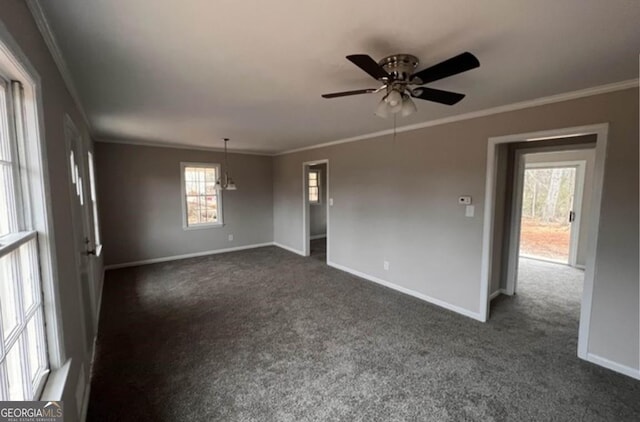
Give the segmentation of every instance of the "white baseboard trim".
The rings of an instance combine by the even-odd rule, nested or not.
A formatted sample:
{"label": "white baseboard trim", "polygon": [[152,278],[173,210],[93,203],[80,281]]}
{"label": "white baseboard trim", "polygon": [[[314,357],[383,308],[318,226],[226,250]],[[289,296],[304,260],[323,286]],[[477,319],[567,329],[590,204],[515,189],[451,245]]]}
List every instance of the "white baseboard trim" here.
{"label": "white baseboard trim", "polygon": [[585,265],[581,265],[577,264],[574,267],[582,270],[586,270],[586,266]]}
{"label": "white baseboard trim", "polygon": [[490,300],[492,300],[501,294],[508,295],[507,291],[506,290],[501,288],[492,293],[489,297]]}
{"label": "white baseboard trim", "polygon": [[400,286],[379,278],[350,268],[333,262],[328,261],[327,264],[332,267],[349,273],[364,279],[381,285],[422,300],[435,305],[457,313],[482,322],[485,322],[484,318],[478,313],[467,309],[453,305],[439,299],[434,298],[404,287]]}
{"label": "white baseboard trim", "polygon": [[626,375],[635,379],[640,380],[640,369],[636,369],[617,363],[605,358],[599,356],[592,353],[587,353],[586,359],[583,359],[589,362],[616,372]]}
{"label": "white baseboard trim", "polygon": [[324,238],[326,238],[326,234],[318,234],[320,235],[316,235],[310,236],[310,240],[314,240]]}
{"label": "white baseboard trim", "polygon": [[273,245],[286,250],[293,253],[303,256],[305,256],[305,254],[301,251],[285,245],[276,242],[272,242]]}
{"label": "white baseboard trim", "polygon": [[163,257],[144,260],[110,265],[105,266],[105,270],[109,270],[130,267],[150,264],[171,261],[184,259],[204,256],[217,254],[237,251],[257,248],[274,245],[273,241],[265,243],[254,244],[229,248],[219,249],[206,251],[180,255]]}

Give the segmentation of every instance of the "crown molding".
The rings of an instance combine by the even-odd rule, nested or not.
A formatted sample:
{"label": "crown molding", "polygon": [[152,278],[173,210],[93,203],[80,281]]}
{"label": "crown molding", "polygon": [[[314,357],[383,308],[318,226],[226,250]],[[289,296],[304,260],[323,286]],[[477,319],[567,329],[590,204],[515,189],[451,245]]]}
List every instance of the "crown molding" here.
{"label": "crown molding", "polygon": [[[396,133],[404,132],[451,123],[513,111],[566,101],[576,99],[638,87],[639,85],[639,78],[613,83],[544,97],[471,112],[410,125],[402,126],[396,128]],[[340,144],[366,140],[393,134],[393,129],[379,131],[366,134],[337,140],[305,147],[287,150],[273,154],[274,156],[278,156],[336,145]]]}
{"label": "crown molding", "polygon": [[90,132],[91,128],[89,120],[72,79],[71,74],[62,53],[56,38],[47,19],[43,9],[37,0],[26,0],[27,5],[51,55],[66,86],[66,87]]}
{"label": "crown molding", "polygon": [[[178,149],[202,151],[213,152],[224,152],[224,148],[197,146],[182,144],[147,141],[112,139],[106,139],[103,138],[99,139],[94,139],[95,142],[100,143],[114,144],[149,147]],[[234,154],[262,156],[272,156],[275,154],[268,152],[264,152],[232,149],[228,149],[228,152]]]}

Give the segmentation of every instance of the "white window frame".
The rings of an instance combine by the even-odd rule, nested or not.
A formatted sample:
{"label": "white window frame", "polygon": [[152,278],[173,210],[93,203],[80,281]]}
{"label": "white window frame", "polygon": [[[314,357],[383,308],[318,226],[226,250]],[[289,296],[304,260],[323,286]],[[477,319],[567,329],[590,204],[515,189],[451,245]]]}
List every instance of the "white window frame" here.
{"label": "white window frame", "polygon": [[92,208],[93,226],[93,241],[97,258],[101,255],[102,247],[102,243],[99,220],[96,187],[95,165],[94,152],[88,149],[87,153],[88,173],[90,192],[90,199]]}
{"label": "white window frame", "polygon": [[[322,171],[319,169],[309,169],[307,177],[307,186],[308,192],[309,204],[314,205],[322,205],[322,192],[321,177]],[[310,184],[311,177],[310,179],[310,174],[316,174],[316,177],[318,193],[317,201],[311,200],[310,192],[312,187]]]}
{"label": "white window frame", "polygon": [[[0,107],[1,136],[6,142],[8,157],[2,161],[2,167],[9,170],[11,174],[11,181],[5,181],[6,185],[0,187],[8,193],[9,232],[0,236],[0,258],[8,265],[7,269],[11,274],[10,279],[1,281],[12,291],[8,291],[0,305],[12,304],[16,319],[15,324],[9,332],[4,332],[4,324],[0,324],[0,398],[4,400],[14,400],[18,399],[33,400],[40,397],[46,381],[50,366],[47,349],[42,281],[40,277],[40,261],[38,247],[38,232],[32,229],[29,187],[29,167],[26,152],[25,125],[23,88],[20,82],[8,81],[1,72],[0,77],[0,84],[4,93]],[[13,374],[19,376],[21,383],[18,388],[20,398],[10,397],[12,389],[9,384],[13,367]],[[19,366],[10,366],[10,355],[18,352]],[[31,355],[34,351],[38,366],[32,369]],[[28,327],[32,323],[37,324],[35,332],[31,333]],[[24,302],[28,297],[31,303],[27,307]],[[31,350],[29,342],[37,349]],[[0,312],[0,321],[4,318]]]}
{"label": "white window frame", "polygon": [[216,181],[220,180],[220,175],[221,167],[219,163],[191,162],[181,162],[180,165],[181,196],[182,210],[182,224],[184,230],[194,230],[215,228],[219,228],[223,226],[223,216],[222,191],[216,182],[216,193],[215,191],[218,211],[218,221],[213,223],[200,223],[189,225],[188,223],[187,200],[186,189],[185,170],[187,167],[206,168],[212,168],[216,170]]}
{"label": "white window frame", "polygon": [[[23,132],[20,137],[22,142],[18,147],[21,165],[25,167],[29,177],[21,177],[22,194],[29,206],[22,209],[21,214],[26,218],[26,227],[37,235],[37,251],[39,259],[41,284],[48,358],[50,373],[35,390],[37,399],[46,400],[61,400],[68,377],[71,360],[66,357],[60,301],[53,218],[46,147],[43,137],[44,131],[43,108],[41,80],[37,72],[5,26],[0,21],[0,74],[7,80],[15,80],[21,82],[23,91]],[[28,234],[24,241],[29,241]]]}

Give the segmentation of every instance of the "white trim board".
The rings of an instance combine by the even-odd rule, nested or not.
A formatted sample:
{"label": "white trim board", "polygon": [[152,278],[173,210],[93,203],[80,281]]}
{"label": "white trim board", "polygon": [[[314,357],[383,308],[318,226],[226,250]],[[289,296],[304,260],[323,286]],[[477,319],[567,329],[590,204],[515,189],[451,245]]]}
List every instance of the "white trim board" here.
{"label": "white trim board", "polygon": [[605,358],[599,356],[592,353],[587,353],[585,360],[589,362],[603,367],[616,372],[626,375],[635,379],[640,380],[640,369],[637,369],[623,365],[617,363]]}
{"label": "white trim board", "polygon": [[506,289],[504,289],[500,288],[492,293],[489,297],[489,300],[492,300],[502,294],[507,295],[508,295],[508,293]]}
{"label": "white trim board", "polygon": [[37,0],[26,0],[26,3],[43,38],[46,45],[71,96],[78,110],[82,116],[86,125],[91,133],[91,128],[88,117],[84,108],[65,59],[62,53],[57,40],[52,30],[45,13],[40,4]]}
{"label": "white trim board", "polygon": [[[405,126],[400,126],[395,129],[397,133],[409,131],[487,116],[550,104],[576,99],[639,87],[639,78],[614,83],[568,92],[549,96],[485,109]],[[380,131],[309,146],[287,150],[273,154],[277,156],[352,142],[371,139],[382,136],[394,134],[394,129]]]}
{"label": "white trim board", "polygon": [[314,235],[310,236],[310,240],[315,240],[325,238],[328,236],[325,234],[320,234],[318,235]]}
{"label": "white trim board", "polygon": [[277,242],[273,242],[272,245],[283,249],[301,256],[306,256],[303,251],[281,244]]}
{"label": "white trim board", "polygon": [[608,122],[586,126],[572,127],[494,137],[488,138],[487,151],[486,178],[485,191],[485,205],[482,240],[481,278],[480,301],[480,314],[485,321],[489,316],[489,291],[492,272],[491,261],[494,248],[493,230],[494,226],[497,176],[498,145],[516,142],[525,142],[589,134],[596,134],[596,139],[592,204],[590,218],[589,239],[583,290],[578,341],[578,356],[583,359],[587,359],[593,290],[595,281],[596,247],[598,240],[604,173],[604,166],[608,134]]}
{"label": "white trim board", "polygon": [[[109,139],[99,138],[94,141],[100,143],[128,145],[161,148],[179,149],[212,152],[224,152],[224,148],[200,146],[163,142],[114,139]],[[249,155],[260,156],[273,156],[273,153],[253,151],[233,149],[229,148],[227,152],[230,154]]]}
{"label": "white trim board", "polygon": [[242,246],[220,249],[206,251],[179,255],[162,257],[143,260],[117,264],[114,264],[105,266],[105,270],[110,270],[130,267],[151,264],[172,261],[217,254],[252,249],[269,246],[273,246],[274,242],[265,242],[267,243],[254,244]]}
{"label": "white trim board", "polygon": [[424,301],[429,303],[454,312],[481,322],[484,322],[480,314],[469,310],[423,294],[407,288],[400,286],[379,278],[330,261],[328,261],[327,265],[342,271],[349,273],[358,277],[381,285]]}
{"label": "white trim board", "polygon": [[[330,205],[331,201],[330,188],[330,163],[328,158],[302,162],[302,249],[303,256],[310,256],[310,242],[311,238],[310,233],[310,206],[308,198],[308,174],[311,166],[321,164],[325,164],[326,170],[326,181],[324,190],[325,202],[319,205],[326,207],[326,236],[330,231]],[[327,243],[326,258],[327,262],[330,261],[330,245]]]}

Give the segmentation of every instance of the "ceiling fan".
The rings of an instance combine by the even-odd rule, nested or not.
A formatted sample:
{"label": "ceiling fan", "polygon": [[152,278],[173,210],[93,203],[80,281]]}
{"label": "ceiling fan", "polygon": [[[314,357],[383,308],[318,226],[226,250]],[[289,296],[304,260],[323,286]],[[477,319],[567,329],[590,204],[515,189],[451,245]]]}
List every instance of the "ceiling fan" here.
{"label": "ceiling fan", "polygon": [[383,91],[387,92],[376,109],[376,114],[381,117],[399,113],[404,117],[418,111],[411,97],[423,100],[449,105],[453,105],[465,98],[464,94],[424,87],[425,84],[464,72],[481,66],[478,60],[472,53],[465,52],[430,67],[414,73],[419,63],[419,59],[413,55],[405,54],[399,54],[388,56],[377,62],[367,54],[348,55],[346,58],[383,85],[377,88],[364,89],[326,94],[322,95],[323,98],[334,98],[355,95],[377,93]]}

